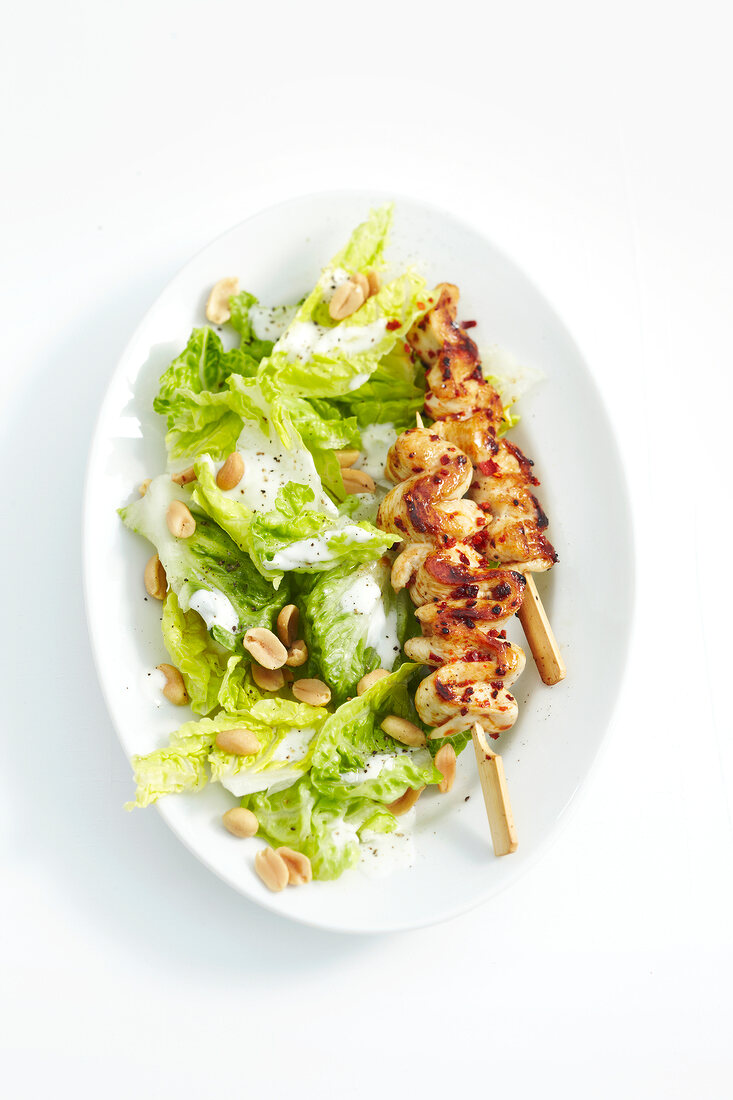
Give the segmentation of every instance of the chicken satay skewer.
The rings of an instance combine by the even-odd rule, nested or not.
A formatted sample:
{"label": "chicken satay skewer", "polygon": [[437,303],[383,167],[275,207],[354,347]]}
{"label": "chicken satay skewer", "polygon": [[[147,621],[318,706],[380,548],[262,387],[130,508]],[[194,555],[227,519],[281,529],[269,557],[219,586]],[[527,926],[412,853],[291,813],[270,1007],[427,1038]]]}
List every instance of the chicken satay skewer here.
{"label": "chicken satay skewer", "polygon": [[[476,491],[469,494],[479,501],[486,500],[491,513],[497,503],[505,521],[509,521],[510,537],[518,556],[512,562],[501,556],[502,563],[525,573],[527,580],[527,598],[519,617],[543,682],[551,686],[563,679],[566,671],[553,631],[531,575],[533,569],[547,569],[556,559],[554,550],[542,533],[547,520],[530,488],[536,481],[531,474],[531,464],[515,445],[498,442],[495,438],[503,413],[500,395],[483,377],[477,347],[456,322],[458,289],[442,283],[437,304],[409,335],[408,340],[425,365],[430,389],[426,398],[426,409],[435,420],[434,429],[461,447],[482,471],[488,466],[486,475],[477,478]],[[502,483],[511,491],[502,490]]]}
{"label": "chicken satay skewer", "polygon": [[486,809],[495,856],[499,857],[517,851],[518,840],[504,772],[502,758],[491,750],[486,740],[483,728],[478,722],[472,728],[472,738],[480,781]]}

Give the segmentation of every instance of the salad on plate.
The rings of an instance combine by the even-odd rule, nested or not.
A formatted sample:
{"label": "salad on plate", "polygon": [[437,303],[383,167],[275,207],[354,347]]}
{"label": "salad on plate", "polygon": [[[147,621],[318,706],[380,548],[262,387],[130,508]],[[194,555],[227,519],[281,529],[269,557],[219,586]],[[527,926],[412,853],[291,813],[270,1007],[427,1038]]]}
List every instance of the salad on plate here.
{"label": "salad on plate", "polygon": [[[407,585],[396,591],[390,579],[394,560],[410,540],[378,521],[380,505],[395,481],[384,474],[389,449],[425,407],[426,370],[408,337],[436,304],[435,293],[415,269],[390,270],[385,252],[393,209],[388,205],[374,209],[300,302],[269,307],[228,277],[213,287],[207,307],[208,325],[194,328],[188,342],[163,373],[154,405],[166,438],[167,468],[151,475],[119,513],[126,526],[154,547],[143,578],[147,595],[162,601],[162,635],[170,659],[154,672],[168,702],[190,710],[163,746],[133,760],[137,792],[128,807],[145,807],[161,798],[220,783],[232,796],[223,824],[235,837],[258,837],[248,850],[255,869],[269,889],[339,876],[393,836],[406,837],[418,795],[428,788],[448,790],[456,757],[471,739],[459,721],[436,740],[415,706],[415,692],[430,669],[405,656],[404,645],[422,632]],[[504,403],[502,432],[516,421],[509,411],[527,377],[512,361],[497,355],[490,368],[506,376],[495,383]]]}

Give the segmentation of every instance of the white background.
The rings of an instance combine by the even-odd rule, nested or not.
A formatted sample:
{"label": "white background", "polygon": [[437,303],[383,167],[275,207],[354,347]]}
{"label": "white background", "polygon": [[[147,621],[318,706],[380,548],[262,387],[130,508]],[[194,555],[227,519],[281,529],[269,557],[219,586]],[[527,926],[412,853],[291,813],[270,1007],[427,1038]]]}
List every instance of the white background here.
{"label": "white background", "polygon": [[[722,1097],[731,1095],[732,863],[728,559],[730,520],[728,465],[733,164],[730,143],[730,31],[723,4],[429,4],[272,4],[129,1],[120,7],[72,1],[17,5],[5,13],[0,53],[3,115],[0,252],[2,332],[2,697],[0,979],[3,1094],[9,1096],[138,1097],[445,1095]],[[180,265],[210,239],[261,207],[303,191],[363,184],[433,200],[474,223],[517,260],[558,308],[591,365],[616,426],[631,486],[639,563],[635,632],[628,672],[607,746],[558,842],[520,882],[479,910],[438,928],[390,937],[346,937],[311,931],[262,913],[206,872],[175,840],[155,813],[123,814],[130,776],[94,680],[80,597],[80,503],[87,445],[107,378],[139,318]]]}

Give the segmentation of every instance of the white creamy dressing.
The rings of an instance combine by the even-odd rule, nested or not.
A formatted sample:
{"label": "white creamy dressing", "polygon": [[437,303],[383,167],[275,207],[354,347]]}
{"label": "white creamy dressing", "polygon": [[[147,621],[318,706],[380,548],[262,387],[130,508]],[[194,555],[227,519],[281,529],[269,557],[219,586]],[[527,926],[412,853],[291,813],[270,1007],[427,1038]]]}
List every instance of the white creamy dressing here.
{"label": "white creamy dressing", "polygon": [[340,825],[332,830],[329,835],[331,840],[337,848],[343,848],[355,841],[358,843],[359,839],[356,827],[342,820]]}
{"label": "white creamy dressing", "polygon": [[348,385],[348,391],[354,391],[358,389],[369,379],[370,375],[368,372],[356,374],[349,382]]}
{"label": "white creamy dressing", "polygon": [[271,760],[276,761],[285,761],[294,762],[302,760],[306,755],[310,744],[315,734],[315,728],[292,729],[284,736],[274,751]]}
{"label": "white creamy dressing", "polygon": [[[324,491],[311,454],[306,448],[288,450],[273,432],[273,439],[267,438],[255,423],[246,423],[236,445],[244,464],[244,473],[239,483],[232,489],[223,491],[223,495],[244,505],[253,512],[269,511],[274,507],[278,491],[290,482],[310,487],[314,493],[314,500],[305,507],[332,515],[337,515],[339,511]],[[223,461],[212,464],[215,474],[222,467]]]}
{"label": "white creamy dressing", "polygon": [[358,577],[344,594],[342,606],[345,611],[349,611],[355,614],[368,615],[373,611],[377,601],[381,599],[381,590],[373,577],[367,573]]}
{"label": "white creamy dressing", "polygon": [[384,423],[371,425],[361,430],[362,447],[360,457],[355,464],[355,468],[360,469],[371,476],[376,482],[390,488],[394,487],[392,481],[386,477],[384,472],[388,451],[397,438],[398,434],[393,423]]}
{"label": "white creamy dressing", "polygon": [[397,631],[396,606],[386,612],[380,586],[368,572],[359,572],[343,596],[343,606],[345,610],[368,617],[366,644],[377,652],[382,667],[391,670],[393,664],[400,651],[400,646]]}
{"label": "white creamy dressing", "polygon": [[141,692],[156,708],[160,708],[167,701],[164,695],[162,694],[167,682],[165,674],[156,667],[141,674],[140,678],[141,686]]}
{"label": "white creamy dressing", "polygon": [[320,283],[324,302],[330,302],[337,288],[350,279],[350,274],[343,268],[338,267],[331,269],[326,269],[321,276]]}
{"label": "white creamy dressing", "polygon": [[416,819],[416,810],[414,806],[410,811],[398,819],[397,829],[391,833],[382,833],[365,829],[361,831],[360,858],[357,869],[371,878],[383,878],[398,870],[408,868],[415,863],[415,846],[411,831]]}
{"label": "white creamy dressing", "polygon": [[323,536],[297,540],[276,553],[265,567],[273,571],[287,571],[312,565],[316,563],[334,560],[336,556],[330,545],[330,540],[336,537],[345,537],[346,544],[370,541],[370,533],[352,523],[342,527],[333,529]]}
{"label": "white creamy dressing", "polygon": [[[277,350],[283,352],[292,360],[296,359],[307,362],[316,355],[329,356],[337,349],[347,357],[369,351],[385,336],[387,318],[380,318],[369,324],[364,325],[342,322],[330,328],[308,321],[295,321],[278,342]],[[366,377],[356,384],[361,386]]]}
{"label": "white creamy dressing", "polygon": [[276,768],[265,767],[260,770],[242,767],[238,772],[221,776],[219,782],[234,795],[239,797],[265,790],[275,793],[285,789],[297,781],[303,773],[303,768],[298,766],[307,753],[309,745],[315,734],[315,728],[304,728],[290,730],[282,739],[272,754],[271,761],[284,762],[290,765]]}
{"label": "white creamy dressing", "polygon": [[398,758],[394,753],[375,753],[363,768],[355,769],[341,774],[341,780],[346,783],[357,785],[372,779],[378,778],[384,773],[393,770],[396,765]]}
{"label": "white creamy dressing", "polygon": [[250,309],[249,316],[255,336],[260,340],[265,340],[275,342],[281,337],[295,316],[298,306],[281,306],[269,308],[257,305]]}
{"label": "white creamy dressing", "polygon": [[195,592],[190,598],[189,607],[197,612],[204,619],[207,629],[211,630],[214,625],[235,634],[239,627],[239,621],[238,616],[229,598],[219,590],[209,591],[202,589]]}

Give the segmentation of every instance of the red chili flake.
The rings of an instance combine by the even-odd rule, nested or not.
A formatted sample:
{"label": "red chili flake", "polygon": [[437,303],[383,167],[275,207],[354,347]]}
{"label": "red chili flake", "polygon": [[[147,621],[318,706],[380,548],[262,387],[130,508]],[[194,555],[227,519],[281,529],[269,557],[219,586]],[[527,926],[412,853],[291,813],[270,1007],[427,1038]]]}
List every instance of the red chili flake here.
{"label": "red chili flake", "polygon": [[387,322],[386,327],[387,331],[393,331],[401,327],[401,322],[396,319]]}
{"label": "red chili flake", "polygon": [[488,735],[493,739],[498,741],[499,736],[499,732],[493,732]]}
{"label": "red chili flake", "polygon": [[416,304],[418,309],[425,309],[425,303],[419,300]]}
{"label": "red chili flake", "polygon": [[499,468],[496,462],[490,459],[478,463],[478,468],[482,474],[495,476],[499,471]]}
{"label": "red chili flake", "polygon": [[431,305],[434,301],[433,297],[429,297],[428,300],[428,301]]}
{"label": "red chili flake", "polygon": [[441,464],[445,465],[449,463],[450,459],[449,455],[443,455],[440,459]]}
{"label": "red chili flake", "polygon": [[467,320],[460,322],[460,327],[466,330],[477,326],[477,320]]}

